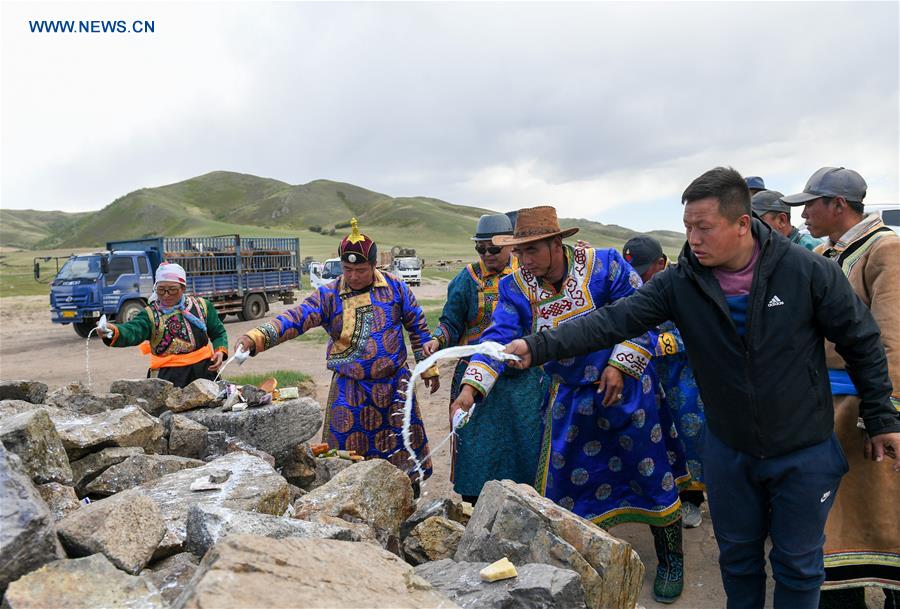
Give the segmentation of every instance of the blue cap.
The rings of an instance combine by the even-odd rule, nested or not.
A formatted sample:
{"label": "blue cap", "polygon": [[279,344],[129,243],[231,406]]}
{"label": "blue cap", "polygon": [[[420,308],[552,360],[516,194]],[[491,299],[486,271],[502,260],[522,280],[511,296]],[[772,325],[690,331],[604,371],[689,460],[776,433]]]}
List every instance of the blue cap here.
{"label": "blue cap", "polygon": [[744,179],[749,189],[765,190],[766,188],[763,178],[758,176],[748,176]]}
{"label": "blue cap", "polygon": [[802,193],[783,197],[782,201],[793,206],[803,205],[808,202],[821,197],[842,197],[848,201],[862,202],[866,194],[867,184],[860,174],[855,171],[841,167],[823,167],[814,173],[809,179]]}

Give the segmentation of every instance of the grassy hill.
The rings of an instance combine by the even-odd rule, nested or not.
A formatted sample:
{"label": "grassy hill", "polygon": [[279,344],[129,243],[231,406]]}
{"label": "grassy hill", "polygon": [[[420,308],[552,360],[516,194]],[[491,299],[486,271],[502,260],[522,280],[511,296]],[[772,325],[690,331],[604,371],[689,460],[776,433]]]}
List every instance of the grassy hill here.
{"label": "grassy hill", "polygon": [[381,243],[408,243],[411,234],[416,234],[416,240],[427,241],[433,252],[467,237],[475,220],[487,210],[460,206],[429,198],[395,198],[349,184],[319,179],[304,185],[291,185],[276,180],[228,172],[215,172],[181,182],[155,188],[144,188],[125,195],[99,211],[82,215],[66,230],[49,235],[34,245],[43,248],[102,246],[107,240],[134,238],[152,235],[211,235],[231,233],[254,234],[297,234],[316,252],[332,252],[346,229],[339,229],[334,237],[310,232],[307,228],[314,225],[329,229],[356,216],[363,230],[375,231]]}
{"label": "grassy hill", "polygon": [[0,209],[0,246],[8,248],[30,248],[56,234],[62,234],[71,231],[71,227],[81,219],[90,216],[93,212],[71,213],[57,211],[17,210]]}
{"label": "grassy hill", "polygon": [[[335,256],[340,239],[349,231],[345,228],[336,229],[334,235],[328,234],[337,223],[348,223],[351,217],[358,218],[361,229],[376,240],[383,251],[397,245],[416,248],[418,255],[426,260],[426,273],[439,278],[452,271],[437,269],[428,263],[441,259],[475,260],[471,235],[478,217],[490,210],[453,204],[429,197],[393,197],[350,184],[326,180],[297,185],[251,175],[219,171],[160,187],[139,189],[119,198],[98,212],[71,213],[0,209],[0,287],[2,295],[18,294],[30,287],[35,294],[43,289],[31,279],[31,256],[57,255],[100,248],[108,241],[159,235],[187,235],[206,236],[238,233],[245,236],[298,236],[301,240],[301,254],[321,260]],[[560,218],[561,226],[580,226],[578,237],[589,241],[595,246],[620,248],[635,232],[627,228],[585,220]],[[670,257],[676,255],[684,241],[683,234],[667,231],[653,231]],[[325,228],[324,234],[308,230],[312,224]],[[10,253],[15,247],[34,251]]]}

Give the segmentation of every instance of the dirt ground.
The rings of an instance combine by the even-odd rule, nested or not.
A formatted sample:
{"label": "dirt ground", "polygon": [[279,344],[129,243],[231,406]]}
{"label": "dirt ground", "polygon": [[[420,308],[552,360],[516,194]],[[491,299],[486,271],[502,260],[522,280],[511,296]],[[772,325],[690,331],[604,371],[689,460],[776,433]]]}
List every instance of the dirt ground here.
{"label": "dirt ground", "polygon": [[[97,340],[86,341],[78,337],[71,327],[50,323],[47,296],[0,298],[0,379],[31,379],[46,383],[51,390],[73,381],[88,382],[87,361],[89,357],[91,384],[96,391],[107,391],[112,381],[125,378],[142,378],[146,376],[147,360],[135,349],[109,349]],[[647,567],[640,602],[648,609],[674,606],[686,609],[720,609],[726,605],[717,563],[718,553],[709,517],[704,504],[704,522],[699,528],[683,531],[686,560],[686,582],[684,594],[675,605],[663,605],[652,601],[652,583],[656,562],[651,535],[645,525],[622,525],[610,531],[634,546]],[[331,376],[324,363],[324,344],[293,341],[247,361],[239,370],[242,374],[284,369],[296,369],[310,375],[316,381],[318,402],[325,404]],[[441,388],[431,397],[422,385],[417,390],[430,443],[433,449],[450,431],[447,414],[452,363],[442,362]],[[449,443],[433,454],[434,474],[424,485],[423,498],[453,495],[449,475]],[[413,290],[419,300],[444,298],[446,283],[430,282]],[[231,345],[242,334],[256,326],[258,322],[241,322],[229,315],[225,323]],[[283,305],[275,304],[270,312],[273,316],[283,310]],[[225,376],[236,373],[230,367]]]}

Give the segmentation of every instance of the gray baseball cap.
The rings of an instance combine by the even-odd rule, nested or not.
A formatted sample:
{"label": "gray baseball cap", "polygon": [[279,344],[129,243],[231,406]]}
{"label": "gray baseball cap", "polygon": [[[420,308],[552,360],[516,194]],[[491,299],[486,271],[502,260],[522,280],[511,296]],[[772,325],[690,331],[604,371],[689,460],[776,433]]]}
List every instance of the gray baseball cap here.
{"label": "gray baseball cap", "polygon": [[763,190],[753,195],[751,199],[751,206],[753,211],[760,215],[769,212],[776,212],[790,214],[790,207],[782,201],[783,193],[772,190]]}
{"label": "gray baseball cap", "polygon": [[812,200],[822,197],[842,197],[849,201],[862,202],[866,194],[867,184],[860,174],[855,171],[841,167],[823,167],[814,173],[809,179],[802,193],[783,197],[782,201],[792,206],[803,205]]}
{"label": "gray baseball cap", "polygon": [[665,257],[660,242],[649,235],[639,235],[626,242],[623,248],[623,256],[639,275],[645,273],[652,264],[661,258]]}
{"label": "gray baseball cap", "polygon": [[494,236],[501,235],[513,235],[513,225],[509,218],[506,214],[487,214],[481,216],[478,221],[476,229],[476,234],[470,239],[474,241],[490,241]]}

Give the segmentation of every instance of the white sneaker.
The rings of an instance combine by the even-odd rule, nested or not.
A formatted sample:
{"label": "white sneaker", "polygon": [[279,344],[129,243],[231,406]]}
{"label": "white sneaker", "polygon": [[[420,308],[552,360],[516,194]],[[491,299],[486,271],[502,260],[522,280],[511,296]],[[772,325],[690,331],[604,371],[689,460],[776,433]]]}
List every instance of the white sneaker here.
{"label": "white sneaker", "polygon": [[702,521],[702,516],[700,508],[692,503],[688,502],[682,502],[681,508],[682,512],[683,528],[695,528],[701,525]]}

